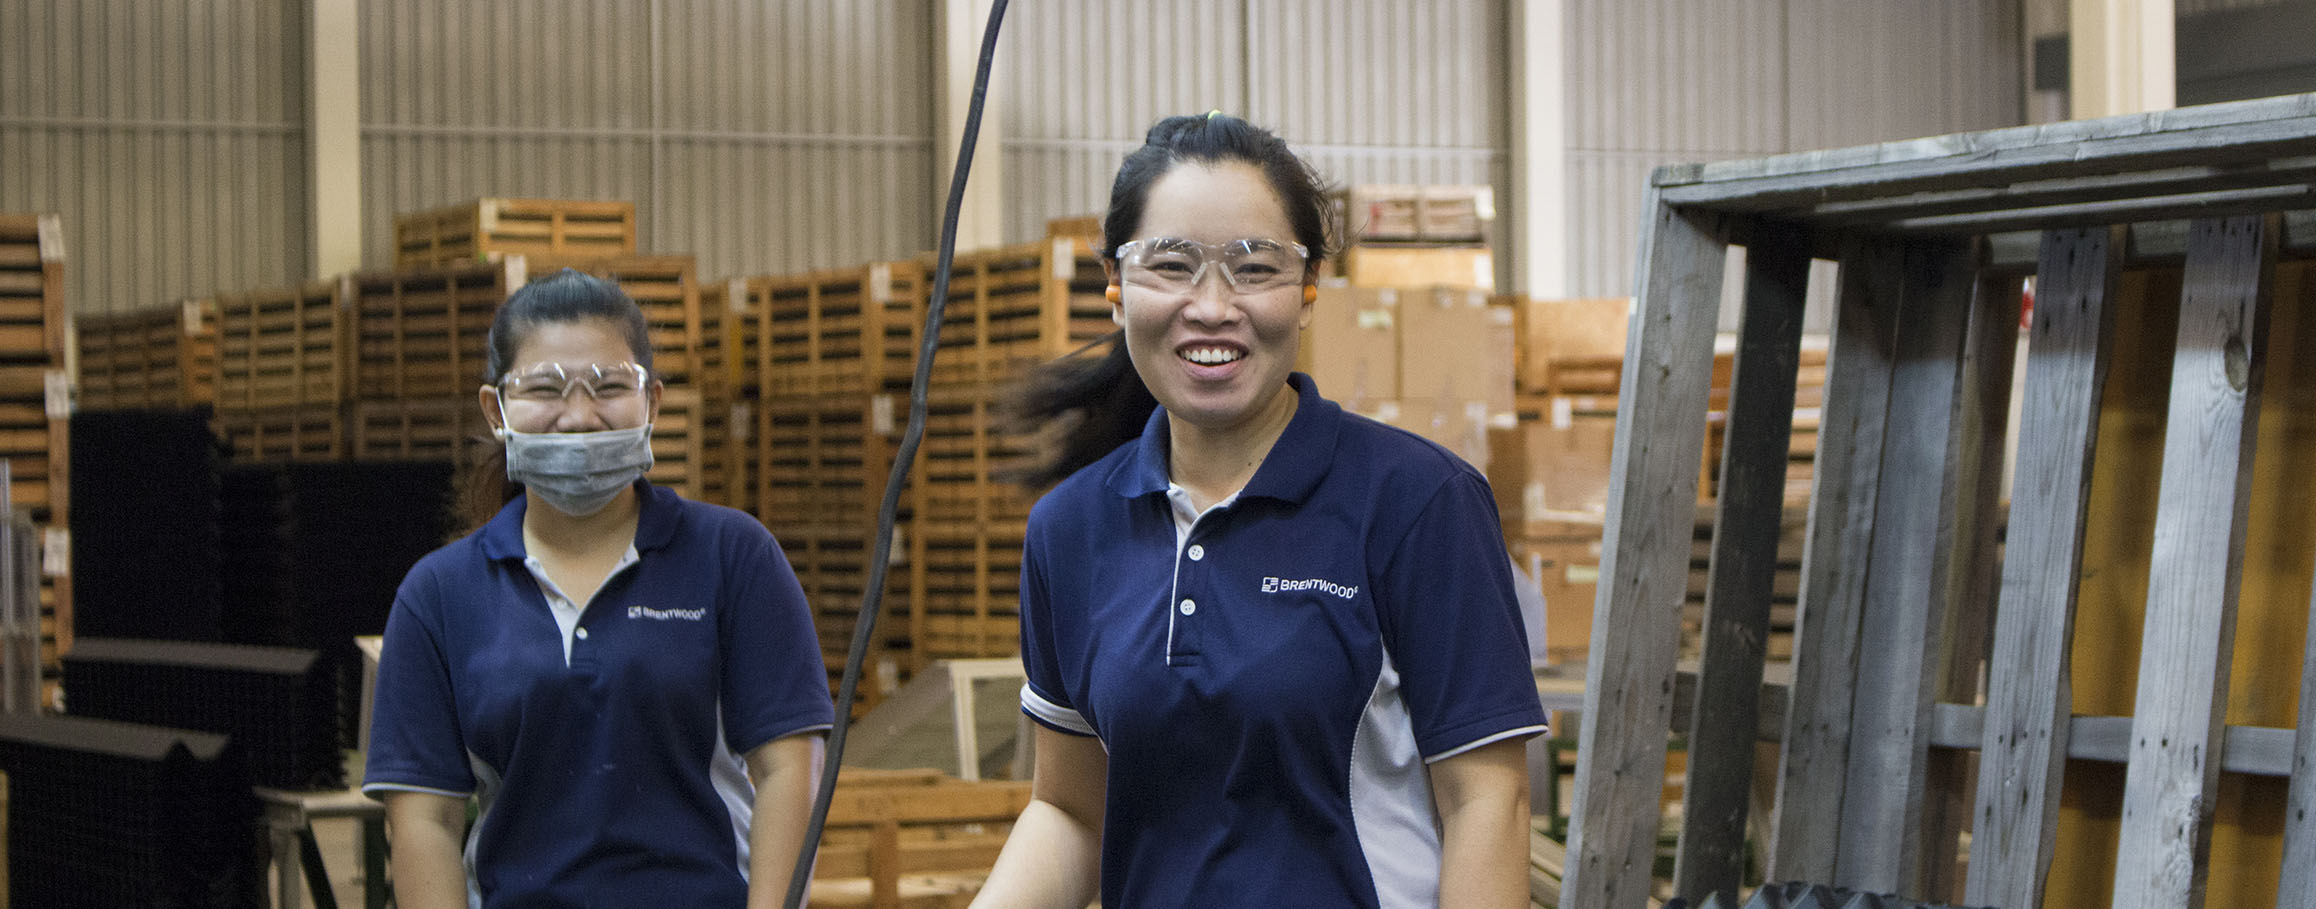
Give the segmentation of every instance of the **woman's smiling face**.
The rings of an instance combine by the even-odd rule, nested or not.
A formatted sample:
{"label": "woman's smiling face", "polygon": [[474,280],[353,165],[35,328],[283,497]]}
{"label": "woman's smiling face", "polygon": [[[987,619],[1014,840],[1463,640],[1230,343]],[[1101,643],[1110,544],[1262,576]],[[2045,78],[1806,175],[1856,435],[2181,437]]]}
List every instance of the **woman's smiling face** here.
{"label": "woman's smiling face", "polygon": [[[1253,292],[1236,291],[1218,262],[1204,270],[1189,290],[1168,290],[1137,279],[1131,264],[1117,263],[1120,298],[1113,305],[1113,317],[1124,330],[1126,345],[1139,376],[1171,417],[1208,430],[1226,430],[1246,424],[1293,394],[1285,382],[1294,365],[1301,330],[1308,325],[1311,313],[1300,280]],[[1247,239],[1291,245],[1295,235],[1280,199],[1258,168],[1242,161],[1194,162],[1178,163],[1151,185],[1134,240],[1180,239],[1216,248]]]}

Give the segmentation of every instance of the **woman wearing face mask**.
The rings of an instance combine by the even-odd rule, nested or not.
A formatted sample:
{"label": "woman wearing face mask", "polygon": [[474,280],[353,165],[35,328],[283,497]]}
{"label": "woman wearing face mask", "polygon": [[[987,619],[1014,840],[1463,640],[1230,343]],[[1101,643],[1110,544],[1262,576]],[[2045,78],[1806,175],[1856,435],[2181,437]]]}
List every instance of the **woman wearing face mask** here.
{"label": "woman wearing face mask", "polygon": [[616,285],[568,270],[514,292],[494,317],[480,407],[504,447],[504,476],[522,489],[473,533],[427,556],[407,576],[393,605],[377,679],[364,792],[384,800],[393,837],[392,877],[399,906],[776,906],[802,839],[832,709],[809,613],[794,575],[766,529],[740,511],[688,501],[644,480],[660,395],[643,314]]}
{"label": "woman wearing face mask", "polygon": [[1484,478],[1453,454],[1412,434],[1345,413],[1292,365],[1315,299],[1316,266],[1326,252],[1324,196],[1313,173],[1275,136],[1234,117],[1211,115],[1162,120],[1119,169],[1104,226],[1109,295],[1122,338],[1105,360],[1068,359],[1047,370],[1024,395],[1024,416],[1073,426],[1045,478],[1063,478],[1032,510],[1020,586],[1025,712],[1038,722],[1033,795],[976,905],[1082,907],[1097,893],[1103,906],[1527,906],[1526,738],[1544,729],[1496,513]]}

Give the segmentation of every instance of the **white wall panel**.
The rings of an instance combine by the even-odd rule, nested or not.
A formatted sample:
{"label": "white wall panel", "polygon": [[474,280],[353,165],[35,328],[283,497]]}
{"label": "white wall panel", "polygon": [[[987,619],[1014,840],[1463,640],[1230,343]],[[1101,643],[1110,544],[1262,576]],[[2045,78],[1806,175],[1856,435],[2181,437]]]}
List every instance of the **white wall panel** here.
{"label": "white wall panel", "polygon": [[1928,4],[1857,3],[1852,0],[1568,0],[1569,155],[1572,287],[1579,296],[1617,296],[1631,293],[1639,201],[1649,173],[1660,164],[1754,156],[2013,125],[2021,119],[2020,0],[1965,0]]}
{"label": "white wall panel", "polygon": [[302,0],[0,0],[0,210],[56,212],[62,216],[66,239],[68,304],[74,311],[97,312],[162,304],[224,288],[276,285],[298,281],[306,256],[302,118],[304,6]]}
{"label": "white wall panel", "polygon": [[703,277],[803,270],[906,256],[930,246],[930,16],[925,4],[908,0],[832,3],[817,0],[551,0],[373,0],[364,4],[364,122],[365,240],[372,264],[390,261],[393,214],[490,195],[627,199],[639,205],[639,246],[648,252],[694,253]]}

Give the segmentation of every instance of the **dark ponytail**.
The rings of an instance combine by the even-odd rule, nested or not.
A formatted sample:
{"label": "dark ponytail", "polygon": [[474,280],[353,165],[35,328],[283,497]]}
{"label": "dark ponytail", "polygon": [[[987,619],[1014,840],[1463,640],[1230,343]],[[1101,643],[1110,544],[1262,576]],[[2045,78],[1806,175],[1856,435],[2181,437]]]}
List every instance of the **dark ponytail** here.
{"label": "dark ponytail", "polygon": [[[1280,200],[1296,241],[1311,251],[1310,267],[1316,270],[1332,249],[1325,182],[1276,135],[1235,116],[1212,114],[1163,118],[1148,131],[1144,145],[1126,156],[1114,180],[1103,228],[1103,258],[1114,269],[1114,250],[1133,239],[1140,226],[1151,187],[1177,164],[1188,160],[1209,165],[1235,160],[1258,168]],[[1012,428],[1043,440],[1038,459],[1012,474],[1016,482],[1044,490],[1139,435],[1157,404],[1131,363],[1121,330],[1082,352],[1045,364],[1017,385],[1007,402]]]}
{"label": "dark ponytail", "polygon": [[[565,267],[554,274],[514,290],[495,313],[487,342],[484,385],[497,385],[516,364],[511,361],[525,340],[538,325],[599,319],[611,324],[625,338],[635,362],[650,373],[653,363],[648,323],[639,306],[616,283]],[[504,445],[489,433],[487,421],[469,441],[471,454],[453,483],[459,536],[467,535],[487,524],[507,502],[523,492],[522,486],[507,479]]]}

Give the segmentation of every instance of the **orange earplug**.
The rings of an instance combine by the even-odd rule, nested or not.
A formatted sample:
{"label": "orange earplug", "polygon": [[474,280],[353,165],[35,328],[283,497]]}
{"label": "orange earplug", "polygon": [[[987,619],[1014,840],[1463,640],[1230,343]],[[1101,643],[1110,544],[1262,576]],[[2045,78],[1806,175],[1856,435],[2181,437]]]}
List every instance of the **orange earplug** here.
{"label": "orange earplug", "polygon": [[1104,295],[1107,301],[1113,304],[1119,303],[1121,297],[1121,290],[1119,286],[1115,284],[1111,284],[1105,288]]}
{"label": "orange earplug", "polygon": [[1318,288],[1314,285],[1307,284],[1303,286],[1303,300],[1307,303],[1315,303],[1319,295]]}

